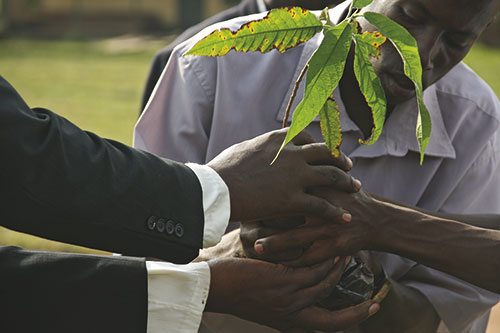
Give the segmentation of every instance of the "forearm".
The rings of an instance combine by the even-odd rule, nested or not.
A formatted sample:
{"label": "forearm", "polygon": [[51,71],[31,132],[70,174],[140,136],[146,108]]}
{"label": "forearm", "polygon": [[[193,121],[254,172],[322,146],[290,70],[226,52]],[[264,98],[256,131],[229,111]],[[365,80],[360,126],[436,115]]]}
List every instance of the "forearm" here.
{"label": "forearm", "polygon": [[456,276],[471,283],[495,292],[500,292],[500,286],[497,279],[500,274],[500,232],[475,227],[461,223],[424,214],[417,211],[394,205],[386,205],[392,212],[389,218],[384,220],[379,228],[379,232],[372,247],[378,250],[394,253],[411,259],[423,264]]}
{"label": "forearm", "polygon": [[444,219],[456,221],[464,223],[475,227],[484,228],[492,230],[500,230],[500,215],[492,214],[454,214],[438,212],[422,211],[426,214]]}
{"label": "forearm", "polygon": [[358,329],[362,332],[392,332],[396,333],[403,332],[414,333],[427,332],[435,332],[440,322],[440,318],[427,298],[417,290],[405,286],[395,281],[391,281],[391,288],[381,305],[381,310],[376,314],[361,324]]}
{"label": "forearm", "polygon": [[381,197],[375,194],[370,193],[371,196],[377,199],[385,202],[394,204],[398,206],[404,207],[418,211],[428,215],[444,219],[456,221],[482,228],[490,229],[495,230],[500,230],[500,215],[494,214],[453,214],[449,213],[437,212],[417,207],[407,205],[401,202],[396,201]]}

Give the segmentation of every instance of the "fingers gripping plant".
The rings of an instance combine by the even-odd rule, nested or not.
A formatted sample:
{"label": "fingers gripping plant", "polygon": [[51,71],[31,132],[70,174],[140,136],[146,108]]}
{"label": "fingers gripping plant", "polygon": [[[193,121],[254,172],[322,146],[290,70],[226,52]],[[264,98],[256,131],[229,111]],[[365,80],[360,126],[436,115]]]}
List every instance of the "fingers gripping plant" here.
{"label": "fingers gripping plant", "polygon": [[[372,66],[370,57],[380,57],[380,47],[388,39],[398,51],[404,64],[404,73],[414,83],[418,105],[418,116],[416,132],[421,154],[421,163],[430,137],[431,127],[430,115],[423,101],[422,70],[416,41],[405,28],[383,15],[368,11],[361,13],[361,9],[369,5],[374,0],[354,0],[347,16],[343,21],[336,25],[331,22],[326,8],[319,17],[300,7],[273,9],[262,19],[249,22],[234,32],[228,29],[216,30],[198,42],[186,55],[217,56],[225,56],[231,49],[240,52],[257,51],[265,53],[275,49],[282,53],[288,49],[310,40],[316,33],[323,32],[324,37],[319,47],[308,61],[297,80],[287,108],[283,126],[287,126],[290,109],[303,76],[307,73],[304,97],[293,113],[291,126],[280,150],[319,115],[322,134],[327,145],[334,155],[338,156],[342,138],[338,107],[332,95],[342,76],[349,51],[353,42],[355,49],[354,70],[360,89],[372,111],[374,126],[370,137],[366,140],[360,139],[360,143],[370,145],[377,141],[381,133],[386,114],[386,98],[381,83]],[[361,33],[356,19],[363,17],[379,31],[367,32]]]}

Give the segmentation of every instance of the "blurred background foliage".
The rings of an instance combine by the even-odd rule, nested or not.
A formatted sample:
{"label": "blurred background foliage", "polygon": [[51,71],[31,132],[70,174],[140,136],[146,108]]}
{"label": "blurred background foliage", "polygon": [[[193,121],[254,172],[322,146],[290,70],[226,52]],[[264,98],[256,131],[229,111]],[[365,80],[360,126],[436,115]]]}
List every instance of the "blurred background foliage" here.
{"label": "blurred background foliage", "polygon": [[117,35],[128,33],[153,34],[161,35],[166,32],[179,31],[197,23],[207,17],[211,16],[236,3],[237,0],[98,0],[0,0],[0,33],[4,35],[23,34],[42,36],[51,38],[72,37],[84,38]]}

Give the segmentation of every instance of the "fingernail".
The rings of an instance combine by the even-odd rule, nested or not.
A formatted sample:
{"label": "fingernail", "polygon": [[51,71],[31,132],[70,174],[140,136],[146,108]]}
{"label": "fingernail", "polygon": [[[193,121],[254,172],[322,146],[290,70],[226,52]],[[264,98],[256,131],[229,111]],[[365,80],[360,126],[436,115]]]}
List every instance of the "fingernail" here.
{"label": "fingernail", "polygon": [[342,218],[345,222],[350,222],[352,219],[352,215],[349,213],[343,213]]}
{"label": "fingernail", "polygon": [[340,257],[338,256],[334,258],[334,264],[337,264],[340,259]]}
{"label": "fingernail", "polygon": [[355,190],[358,191],[360,190],[362,186],[361,182],[357,179],[353,177],[353,182]]}
{"label": "fingernail", "polygon": [[349,257],[346,257],[345,264],[348,265],[351,259],[351,256],[347,256]]}
{"label": "fingernail", "polygon": [[378,312],[380,309],[380,305],[377,303],[375,303],[371,305],[368,312],[369,314],[369,316],[371,316]]}
{"label": "fingernail", "polygon": [[259,254],[263,254],[264,252],[264,248],[262,244],[257,242],[258,243],[255,243],[254,247],[255,251]]}
{"label": "fingernail", "polygon": [[346,157],[346,164],[348,165],[346,165],[349,170],[353,167],[353,163],[351,159],[348,157]]}

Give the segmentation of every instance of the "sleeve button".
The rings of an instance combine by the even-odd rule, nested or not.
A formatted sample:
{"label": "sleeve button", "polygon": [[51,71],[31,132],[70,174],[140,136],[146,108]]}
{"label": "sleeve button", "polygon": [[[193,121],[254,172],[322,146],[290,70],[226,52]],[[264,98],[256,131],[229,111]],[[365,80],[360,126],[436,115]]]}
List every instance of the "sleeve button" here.
{"label": "sleeve button", "polygon": [[174,221],[170,220],[168,220],[166,224],[166,232],[167,234],[172,235],[173,234],[175,229],[175,225]]}
{"label": "sleeve button", "polygon": [[182,224],[180,223],[179,223],[175,225],[175,235],[180,238],[183,237],[184,233],[184,229]]}
{"label": "sleeve button", "polygon": [[161,233],[165,231],[165,226],[166,228],[165,221],[164,219],[159,219],[157,222],[156,226],[156,230]]}
{"label": "sleeve button", "polygon": [[152,231],[153,230],[155,229],[157,222],[157,218],[154,216],[150,216],[147,221],[147,228]]}

